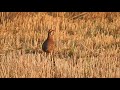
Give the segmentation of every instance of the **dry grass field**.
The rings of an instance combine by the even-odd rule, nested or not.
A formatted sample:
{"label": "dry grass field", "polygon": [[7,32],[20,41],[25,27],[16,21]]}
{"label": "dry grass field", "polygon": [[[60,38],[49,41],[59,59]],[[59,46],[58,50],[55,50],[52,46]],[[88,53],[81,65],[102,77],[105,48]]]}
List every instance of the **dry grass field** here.
{"label": "dry grass field", "polygon": [[[120,12],[0,12],[0,78],[120,78]],[[55,46],[54,54],[49,54],[48,56],[43,52],[41,48],[43,43],[47,36],[47,32],[50,28],[55,30],[54,34]],[[53,61],[56,61],[54,66]]]}

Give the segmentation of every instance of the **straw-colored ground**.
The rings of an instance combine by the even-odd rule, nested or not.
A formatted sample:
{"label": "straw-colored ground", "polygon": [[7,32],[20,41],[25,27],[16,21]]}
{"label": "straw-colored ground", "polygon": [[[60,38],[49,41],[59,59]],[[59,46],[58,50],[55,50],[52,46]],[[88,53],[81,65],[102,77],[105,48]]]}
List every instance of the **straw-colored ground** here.
{"label": "straw-colored ground", "polygon": [[[79,77],[88,78],[115,78],[120,77],[120,13],[116,12],[89,12],[62,12],[57,13],[57,12],[52,13],[48,12],[40,12],[36,13],[32,12],[0,12],[0,78],[34,78],[32,77],[40,78],[81,78]],[[55,29],[54,38],[56,44],[55,53],[46,57],[45,53],[41,50],[41,46],[47,36],[47,29]],[[55,61],[55,65],[53,64],[53,60]]]}

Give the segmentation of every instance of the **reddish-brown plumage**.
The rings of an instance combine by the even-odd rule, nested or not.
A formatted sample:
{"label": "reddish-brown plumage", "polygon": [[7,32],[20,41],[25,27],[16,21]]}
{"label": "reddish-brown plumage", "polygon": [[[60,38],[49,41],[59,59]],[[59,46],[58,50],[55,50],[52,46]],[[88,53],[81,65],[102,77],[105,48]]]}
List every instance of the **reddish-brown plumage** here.
{"label": "reddish-brown plumage", "polygon": [[51,53],[54,49],[54,44],[53,35],[53,31],[55,30],[49,30],[48,32],[48,36],[46,40],[45,41],[42,46],[42,50],[47,53]]}

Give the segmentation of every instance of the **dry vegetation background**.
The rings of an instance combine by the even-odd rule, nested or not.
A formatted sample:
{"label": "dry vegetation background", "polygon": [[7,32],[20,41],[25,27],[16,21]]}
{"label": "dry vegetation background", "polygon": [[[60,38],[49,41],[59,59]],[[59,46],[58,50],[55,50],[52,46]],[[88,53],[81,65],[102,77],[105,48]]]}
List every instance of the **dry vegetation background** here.
{"label": "dry vegetation background", "polygon": [[[120,77],[120,12],[0,12],[0,77],[3,78],[35,78],[33,77],[40,78],[82,78],[80,77],[87,78],[115,78]],[[41,50],[41,46],[47,36],[47,29],[55,29],[54,38],[56,46],[55,50],[55,54],[50,55],[46,57],[45,53]],[[53,60],[55,60],[55,65],[53,65]]]}

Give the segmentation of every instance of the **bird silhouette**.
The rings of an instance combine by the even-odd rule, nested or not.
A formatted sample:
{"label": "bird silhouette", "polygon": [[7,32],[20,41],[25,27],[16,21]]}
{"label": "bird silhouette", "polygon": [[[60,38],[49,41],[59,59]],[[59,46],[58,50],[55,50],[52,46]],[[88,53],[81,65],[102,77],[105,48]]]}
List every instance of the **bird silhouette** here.
{"label": "bird silhouette", "polygon": [[48,32],[48,37],[47,38],[42,45],[42,49],[45,53],[46,51],[46,57],[49,56],[50,56],[50,60],[52,61],[52,68],[54,72],[56,69],[55,70],[56,66],[55,62],[54,57],[53,55],[49,55],[51,54],[49,53],[54,54],[53,51],[55,46],[53,38],[53,31],[55,31],[50,29]]}
{"label": "bird silhouette", "polygon": [[50,29],[48,32],[48,37],[47,38],[42,45],[42,50],[47,53],[49,53],[53,52],[54,48],[54,44],[53,35],[53,31],[55,31]]}

